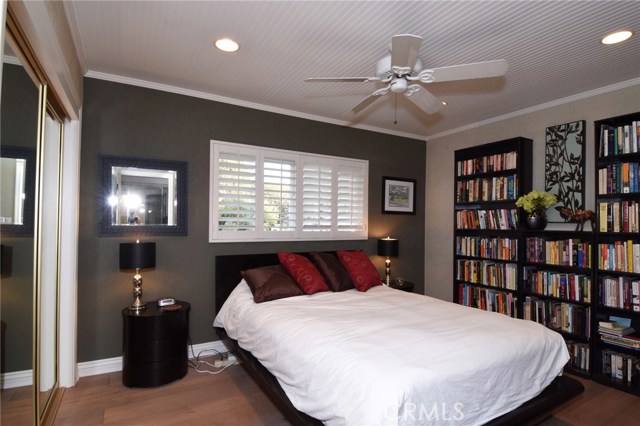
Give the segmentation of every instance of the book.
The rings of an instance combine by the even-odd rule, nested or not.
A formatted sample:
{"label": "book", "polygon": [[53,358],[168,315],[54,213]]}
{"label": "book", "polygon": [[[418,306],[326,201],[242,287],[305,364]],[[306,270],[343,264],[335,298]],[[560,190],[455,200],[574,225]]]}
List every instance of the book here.
{"label": "book", "polygon": [[599,203],[599,216],[598,214],[599,222],[599,231],[602,232],[607,232],[607,209],[608,203],[604,202],[600,202],[602,203]]}
{"label": "book", "polygon": [[603,334],[601,336],[601,340],[605,342],[619,346],[635,349],[640,349],[640,339],[631,339],[626,336],[624,337],[615,336]]}
{"label": "book", "polygon": [[620,337],[629,335],[633,333],[635,333],[636,330],[632,327],[621,327],[619,328],[617,327],[612,329],[606,328],[598,328],[598,332],[602,335],[607,335],[618,336]]}
{"label": "book", "polygon": [[611,315],[608,320],[613,322],[619,326],[626,327],[630,327],[631,325],[631,320],[630,318],[615,316]]}

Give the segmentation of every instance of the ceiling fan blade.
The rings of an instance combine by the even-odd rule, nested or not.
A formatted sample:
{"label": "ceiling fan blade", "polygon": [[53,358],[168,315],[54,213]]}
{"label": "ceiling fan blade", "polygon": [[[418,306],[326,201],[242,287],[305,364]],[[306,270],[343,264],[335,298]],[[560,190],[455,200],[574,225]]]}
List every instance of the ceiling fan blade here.
{"label": "ceiling fan blade", "polygon": [[376,77],[330,77],[326,78],[308,78],[303,81],[307,82],[363,82],[380,81],[380,78]]}
{"label": "ceiling fan blade", "polygon": [[[496,77],[504,75],[508,68],[508,64],[505,59],[496,60],[483,62],[464,64],[445,67],[423,70],[417,77],[417,79],[424,83],[440,82],[461,80],[492,77]],[[412,80],[416,78],[408,78]]]}
{"label": "ceiling fan blade", "polygon": [[351,111],[347,112],[346,116],[352,117],[358,114],[378,99],[379,99],[382,93],[377,93],[380,91],[376,91],[367,97],[353,108]]}
{"label": "ceiling fan blade", "polygon": [[392,71],[398,76],[410,74],[416,62],[418,53],[422,42],[422,37],[408,34],[403,34],[401,35],[396,35],[392,37],[391,57],[391,63]]}
{"label": "ceiling fan blade", "polygon": [[438,99],[424,88],[416,84],[409,86],[408,90],[404,93],[406,97],[427,114],[433,114],[441,110],[445,106]]}

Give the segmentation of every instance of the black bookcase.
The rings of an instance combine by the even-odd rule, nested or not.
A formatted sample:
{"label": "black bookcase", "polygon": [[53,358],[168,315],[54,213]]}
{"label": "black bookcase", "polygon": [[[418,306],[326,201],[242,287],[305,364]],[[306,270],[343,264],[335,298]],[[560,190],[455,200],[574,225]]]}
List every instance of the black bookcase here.
{"label": "black bookcase", "polygon": [[521,137],[509,139],[455,151],[454,220],[454,276],[453,299],[456,303],[502,313],[515,317],[521,317],[522,301],[519,297],[520,264],[519,259],[519,217],[515,202],[519,196],[531,190],[532,174],[531,164],[532,140]]}
{"label": "black bookcase", "polygon": [[638,206],[640,202],[638,167],[640,159],[640,117],[638,113],[604,119],[595,122],[595,185],[597,220],[595,270],[595,299],[596,317],[594,323],[594,380],[640,396],[640,340],[629,339],[615,342],[610,338],[605,341],[598,332],[598,322],[608,320],[612,316],[630,319],[633,327],[640,333],[640,238],[638,218]]}
{"label": "black bookcase", "polygon": [[565,369],[574,374],[589,377],[593,369],[592,349],[593,343],[593,320],[594,280],[593,276],[594,254],[594,232],[554,231],[531,231],[523,229],[520,234],[520,240],[522,244],[521,275],[523,306],[523,314],[522,318],[538,322],[560,333],[565,339],[571,358]]}

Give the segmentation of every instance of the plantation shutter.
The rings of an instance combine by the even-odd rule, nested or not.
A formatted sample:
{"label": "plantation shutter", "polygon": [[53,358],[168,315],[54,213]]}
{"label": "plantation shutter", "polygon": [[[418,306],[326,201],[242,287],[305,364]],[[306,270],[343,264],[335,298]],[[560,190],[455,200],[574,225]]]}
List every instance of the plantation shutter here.
{"label": "plantation shutter", "polygon": [[264,157],[262,162],[263,168],[263,232],[295,232],[296,228],[297,206],[297,179],[296,162],[295,158],[277,158],[274,156],[270,155]]}
{"label": "plantation shutter", "polygon": [[240,152],[222,151],[218,153],[217,182],[217,210],[218,214],[217,229],[221,232],[252,232],[256,230],[256,156]]}
{"label": "plantation shutter", "polygon": [[337,181],[337,232],[366,233],[366,218],[368,214],[367,209],[368,204],[366,196],[366,187],[368,179],[366,170],[362,162],[350,162],[336,161]]}
{"label": "plantation shutter", "polygon": [[209,242],[300,240],[366,239],[368,218],[368,161],[334,157],[252,146],[211,140],[209,236]]}
{"label": "plantation shutter", "polygon": [[330,162],[324,162],[319,159],[304,160],[302,178],[303,191],[302,198],[302,232],[331,232],[332,228],[333,202],[332,204],[332,170]]}

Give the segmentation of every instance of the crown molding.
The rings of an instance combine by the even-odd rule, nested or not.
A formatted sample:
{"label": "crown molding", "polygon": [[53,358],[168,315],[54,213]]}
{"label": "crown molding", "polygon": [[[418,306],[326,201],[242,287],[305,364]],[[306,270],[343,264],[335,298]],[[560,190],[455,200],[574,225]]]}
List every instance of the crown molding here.
{"label": "crown molding", "polygon": [[18,58],[14,56],[10,56],[6,54],[2,56],[2,62],[5,63],[22,66],[22,64]]}
{"label": "crown molding", "polygon": [[591,97],[638,85],[640,84],[640,78],[633,79],[617,83],[574,95],[527,108],[473,123],[453,129],[441,132],[433,135],[427,136],[427,141],[430,141],[457,133],[506,120],[512,118],[539,111],[577,101]]}

